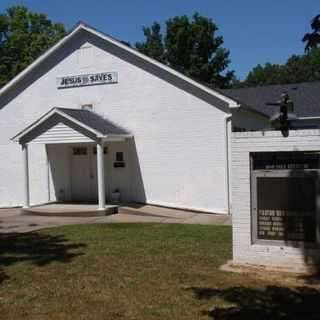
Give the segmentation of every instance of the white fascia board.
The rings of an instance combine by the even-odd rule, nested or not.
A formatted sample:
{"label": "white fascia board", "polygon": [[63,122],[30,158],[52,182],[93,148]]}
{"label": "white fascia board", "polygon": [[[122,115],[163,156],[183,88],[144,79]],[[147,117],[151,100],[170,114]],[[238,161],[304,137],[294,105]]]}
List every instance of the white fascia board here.
{"label": "white fascia board", "polygon": [[299,117],[298,120],[319,120],[320,118],[320,116],[317,116],[313,117]]}
{"label": "white fascia board", "polygon": [[80,25],[68,34],[49,49],[43,54],[39,57],[25,69],[16,76],[3,87],[0,90],[0,96],[7,91],[10,87],[14,85],[22,79],[31,71],[35,68],[43,61],[55,51],[59,48],[71,38],[74,34],[78,32],[81,27],[81,25]]}
{"label": "white fascia board", "polygon": [[229,103],[229,107],[232,109],[240,108],[241,106],[241,104],[235,101],[232,102],[234,103]]}
{"label": "white fascia board", "polygon": [[54,108],[52,109],[44,115],[38,119],[30,125],[21,131],[13,137],[10,139],[13,141],[18,142],[20,138],[29,132],[33,129],[38,125],[40,124],[51,116],[52,116],[52,114],[56,112],[56,109]]}

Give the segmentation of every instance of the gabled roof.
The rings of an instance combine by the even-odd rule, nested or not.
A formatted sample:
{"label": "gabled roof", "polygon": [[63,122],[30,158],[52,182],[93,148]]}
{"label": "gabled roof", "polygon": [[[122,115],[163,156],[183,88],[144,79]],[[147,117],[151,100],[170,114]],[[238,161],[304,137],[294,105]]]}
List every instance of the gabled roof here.
{"label": "gabled roof", "polygon": [[[90,137],[102,138],[106,138],[109,136],[133,136],[128,131],[120,127],[99,115],[98,114],[88,110],[60,108],[53,108],[37,120],[13,137],[12,140],[26,143],[33,139],[36,136],[42,131],[47,130],[59,122],[65,122],[74,126],[79,129],[83,129],[83,132],[87,132]],[[40,126],[44,127],[39,131]],[[38,131],[38,132],[34,134],[33,131]]]}
{"label": "gabled roof", "polygon": [[110,135],[126,135],[130,133],[128,131],[115,124],[96,113],[88,110],[76,109],[60,108],[56,108],[56,110],[60,111],[62,114],[67,115],[99,133],[99,135],[103,136]]}
{"label": "gabled roof", "polygon": [[221,101],[225,104],[230,108],[235,107],[239,107],[236,101],[229,97],[225,96],[219,92],[199,83],[196,81],[163,64],[145,55],[117,40],[109,36],[82,22],[79,22],[69,33],[56,44],[37,59],[23,71],[20,73],[7,84],[0,89],[0,98],[2,94],[3,94],[27,75],[31,71],[35,68],[63,45],[64,45],[72,38],[82,30],[84,30],[124,50],[129,53],[142,59],[144,62],[155,66],[170,74],[175,76],[184,81],[190,85],[195,89],[202,91],[203,93],[211,96]]}
{"label": "gabled roof", "polygon": [[222,90],[220,91],[238,102],[243,106],[247,106],[270,117],[277,111],[279,111],[279,108],[275,106],[268,106],[267,102],[275,102],[279,100],[282,93],[287,92],[294,104],[294,113],[300,117],[320,117],[320,81],[316,82],[311,82],[283,85],[275,85],[247,88]]}

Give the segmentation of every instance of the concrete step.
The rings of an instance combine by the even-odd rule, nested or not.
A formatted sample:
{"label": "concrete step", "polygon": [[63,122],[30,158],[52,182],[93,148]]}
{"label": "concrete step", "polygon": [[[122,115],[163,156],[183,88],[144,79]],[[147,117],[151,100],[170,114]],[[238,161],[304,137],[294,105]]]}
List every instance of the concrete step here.
{"label": "concrete step", "polygon": [[111,205],[113,206],[109,206],[104,210],[95,210],[97,209],[89,210],[63,210],[63,208],[53,209],[47,210],[46,206],[26,208],[21,208],[19,212],[23,215],[40,216],[63,217],[96,217],[110,215],[111,215],[119,212],[118,211],[119,206],[115,205]]}

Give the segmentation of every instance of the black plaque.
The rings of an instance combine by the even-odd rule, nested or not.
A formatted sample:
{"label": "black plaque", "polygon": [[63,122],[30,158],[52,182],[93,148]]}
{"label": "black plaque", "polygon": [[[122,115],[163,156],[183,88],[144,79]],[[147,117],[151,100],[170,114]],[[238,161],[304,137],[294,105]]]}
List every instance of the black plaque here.
{"label": "black plaque", "polygon": [[315,242],[316,238],[316,181],[315,177],[309,176],[304,176],[300,177],[257,177],[257,235],[258,239],[272,240],[295,241]]}
{"label": "black plaque", "polygon": [[114,168],[121,168],[125,167],[125,162],[114,162]]}
{"label": "black plaque", "polygon": [[297,170],[320,169],[320,152],[263,152],[261,153],[253,153],[253,170]]}

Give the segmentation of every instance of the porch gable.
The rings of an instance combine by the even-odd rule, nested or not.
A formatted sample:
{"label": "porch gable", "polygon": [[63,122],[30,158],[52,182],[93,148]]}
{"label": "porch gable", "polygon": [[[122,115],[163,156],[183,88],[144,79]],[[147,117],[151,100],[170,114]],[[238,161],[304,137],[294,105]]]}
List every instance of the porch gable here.
{"label": "porch gable", "polygon": [[82,133],[68,126],[62,122],[60,122],[55,125],[35,138],[33,139],[32,143],[49,144],[72,143],[81,143],[92,142],[94,141]]}
{"label": "porch gable", "polygon": [[23,145],[31,142],[40,143],[52,143],[97,142],[101,139],[105,140],[109,137],[112,138],[116,137],[121,138],[131,137],[128,131],[116,125],[99,115],[91,111],[78,109],[54,108],[34,122],[11,139]]}

